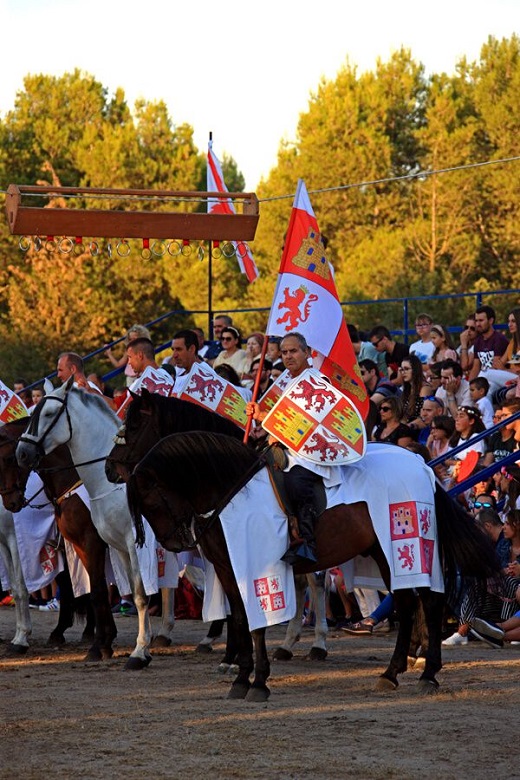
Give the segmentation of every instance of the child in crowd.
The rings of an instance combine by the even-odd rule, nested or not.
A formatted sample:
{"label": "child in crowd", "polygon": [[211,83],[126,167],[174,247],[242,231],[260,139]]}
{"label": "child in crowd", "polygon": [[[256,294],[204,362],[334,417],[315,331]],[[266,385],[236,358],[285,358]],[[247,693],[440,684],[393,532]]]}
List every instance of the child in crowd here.
{"label": "child in crowd", "polygon": [[488,381],[485,377],[480,376],[470,381],[470,392],[472,403],[479,409],[485,428],[491,428],[494,424],[493,420],[494,410],[491,401],[488,396],[490,385]]}

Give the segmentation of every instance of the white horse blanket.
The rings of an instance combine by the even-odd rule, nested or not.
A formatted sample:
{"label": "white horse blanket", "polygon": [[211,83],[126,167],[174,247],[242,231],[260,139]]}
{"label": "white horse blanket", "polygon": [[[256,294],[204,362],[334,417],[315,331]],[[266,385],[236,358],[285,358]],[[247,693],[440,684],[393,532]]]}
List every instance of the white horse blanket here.
{"label": "white horse blanket", "polygon": [[[397,446],[369,443],[366,455],[358,462],[339,467],[343,474],[343,483],[327,490],[327,508],[363,501],[367,503],[377,537],[389,563],[392,590],[408,588],[428,587],[437,592],[445,592],[438,551],[434,499],[435,479],[432,471],[419,456]],[[282,622],[293,617],[295,609],[294,584],[291,567],[279,560],[289,545],[287,520],[273,494],[267,473],[264,469],[238,493],[223,511],[220,516],[235,575],[245,606],[251,630]],[[206,567],[206,582],[203,619],[208,621],[224,617],[226,613],[225,597],[209,561]]]}

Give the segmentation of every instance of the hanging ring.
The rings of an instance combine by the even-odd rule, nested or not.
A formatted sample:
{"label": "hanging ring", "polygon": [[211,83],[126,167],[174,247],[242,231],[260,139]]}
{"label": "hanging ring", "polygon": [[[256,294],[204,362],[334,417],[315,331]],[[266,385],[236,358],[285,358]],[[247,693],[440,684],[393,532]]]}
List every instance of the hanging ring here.
{"label": "hanging ring", "polygon": [[110,258],[112,258],[113,251],[111,242],[108,242],[106,247],[108,256]]}
{"label": "hanging ring", "polygon": [[130,244],[127,239],[123,239],[118,242],[116,247],[118,255],[121,257],[126,257],[130,254],[131,250]]}
{"label": "hanging ring", "polygon": [[34,247],[35,251],[39,252],[42,246],[42,241],[40,237],[39,236],[35,236],[34,239]]}
{"label": "hanging ring", "polygon": [[74,245],[74,243],[70,237],[64,237],[59,240],[58,247],[59,251],[64,254],[68,254],[72,252]]}
{"label": "hanging ring", "polygon": [[19,240],[19,248],[22,252],[26,252],[30,249],[31,245],[31,239],[27,236],[21,236]]}
{"label": "hanging ring", "polygon": [[169,242],[168,247],[168,252],[172,257],[176,257],[180,255],[181,253],[181,245],[178,240],[173,240]]}
{"label": "hanging ring", "polygon": [[197,255],[199,260],[202,261],[204,260],[205,254],[204,246],[201,244],[200,244],[197,251]]}
{"label": "hanging ring", "polygon": [[90,254],[94,257],[98,255],[99,253],[99,247],[98,242],[94,241],[91,241],[89,245]]}
{"label": "hanging ring", "polygon": [[190,241],[186,240],[183,240],[182,245],[183,243],[182,249],[181,251],[183,256],[188,257],[190,256],[192,251]]}
{"label": "hanging ring", "polygon": [[148,260],[152,257],[152,253],[149,247],[144,247],[141,251],[141,256],[144,260]]}
{"label": "hanging ring", "polygon": [[82,237],[76,237],[74,243],[74,253],[77,257],[85,253],[85,248],[83,244]]}
{"label": "hanging ring", "polygon": [[235,249],[234,245],[230,242],[226,242],[222,248],[222,252],[226,258],[231,258],[235,256]]}
{"label": "hanging ring", "polygon": [[167,246],[165,242],[161,240],[157,240],[152,243],[151,250],[152,254],[157,257],[163,257],[167,250]]}
{"label": "hanging ring", "polygon": [[50,253],[55,251],[57,247],[57,243],[53,236],[47,236],[44,246],[45,250],[49,252]]}

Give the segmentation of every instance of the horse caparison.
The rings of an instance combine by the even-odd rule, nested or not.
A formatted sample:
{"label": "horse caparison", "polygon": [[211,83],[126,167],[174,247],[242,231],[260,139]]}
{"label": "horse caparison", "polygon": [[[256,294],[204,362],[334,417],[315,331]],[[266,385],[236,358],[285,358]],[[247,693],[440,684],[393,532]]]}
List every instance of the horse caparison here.
{"label": "horse caparison", "polygon": [[[244,607],[233,571],[220,522],[214,522],[208,527],[203,516],[212,510],[242,477],[245,470],[255,466],[259,455],[235,439],[219,434],[195,432],[170,435],[154,446],[133,471],[127,486],[129,504],[139,539],[141,535],[141,515],[147,518],[159,540],[175,550],[177,536],[184,539],[187,524],[193,524],[204,553],[213,564],[230,603],[232,624],[237,639],[239,672],[228,696],[264,702],[270,694],[267,685],[270,669],[265,642],[265,628],[251,632],[255,648],[255,660]],[[474,577],[483,582],[498,571],[494,550],[488,539],[477,529],[472,520],[438,485],[434,496],[440,549],[444,564],[447,595],[454,594],[459,577]],[[316,525],[317,563],[306,568],[300,564],[294,568],[297,573],[305,573],[312,566],[319,570],[339,565],[359,554],[372,556],[378,564],[385,582],[390,585],[389,567],[378,540],[365,502],[330,508],[320,516]],[[432,691],[439,687],[435,675],[441,668],[441,630],[445,595],[420,587],[418,594],[424,609],[429,638],[424,671],[418,684],[425,690]],[[396,646],[388,667],[381,677],[379,685],[394,688],[398,685],[397,675],[407,669],[407,656],[417,602],[413,590],[394,590],[394,596],[399,628]],[[407,478],[414,481],[414,468],[419,468],[417,459],[411,455]],[[254,669],[252,685],[249,678]]]}

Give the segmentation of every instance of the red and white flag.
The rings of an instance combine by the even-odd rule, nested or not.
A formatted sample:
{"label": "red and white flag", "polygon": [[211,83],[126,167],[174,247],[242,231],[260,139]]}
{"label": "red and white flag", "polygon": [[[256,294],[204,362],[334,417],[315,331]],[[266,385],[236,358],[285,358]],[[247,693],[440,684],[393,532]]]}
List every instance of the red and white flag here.
{"label": "red and white flag", "polygon": [[22,400],[9,388],[0,380],[0,425],[10,422],[28,415],[28,411]]}
{"label": "red and white flag", "polygon": [[299,180],[284,245],[277,284],[266,332],[272,336],[283,336],[292,331],[297,331],[303,335],[311,348],[314,367],[329,377],[332,384],[349,398],[364,420],[368,414],[369,400],[349,335],[334,281],[333,269],[326,257],[318,224],[303,180]]}
{"label": "red and white flag", "polygon": [[[227,193],[228,191],[225,184],[220,163],[212,149],[212,141],[210,140],[208,146],[207,187],[207,192],[218,192]],[[232,241],[241,272],[245,274],[250,284],[258,277],[259,273],[252,254],[246,242],[238,241]],[[208,199],[208,213],[236,214],[232,200],[228,198],[226,199]]]}
{"label": "red and white flag", "polygon": [[[175,381],[173,377],[165,371],[148,365],[143,372],[133,383],[130,388],[131,392],[141,395],[143,388],[152,393],[156,393],[168,397],[173,395]],[[124,420],[129,406],[133,399],[129,392],[127,397],[118,409],[116,413],[119,418]]]}
{"label": "red and white flag", "polygon": [[204,363],[194,363],[181,389],[176,394],[178,398],[198,404],[226,418],[245,430],[247,422],[246,409],[246,402],[244,398],[233,384],[217,374],[212,367]]}

